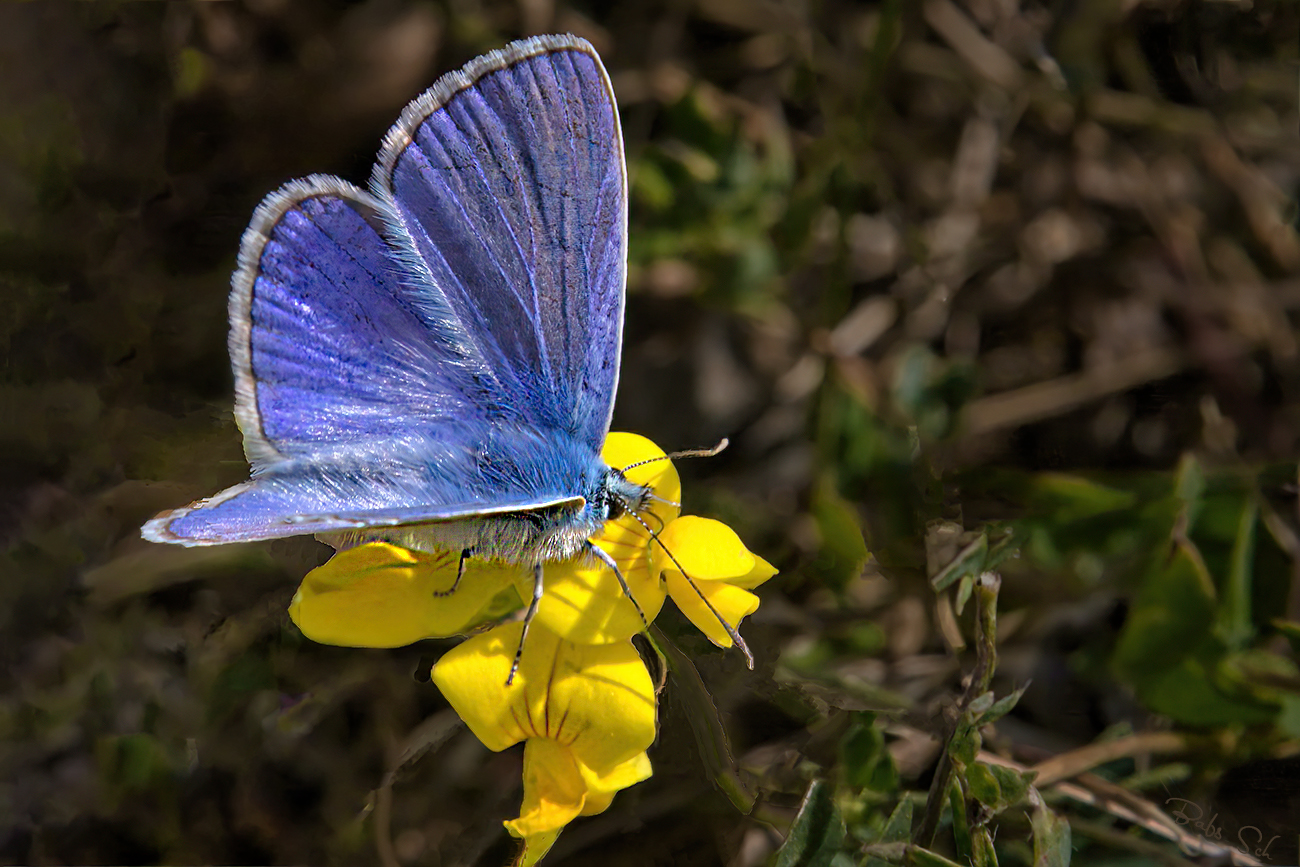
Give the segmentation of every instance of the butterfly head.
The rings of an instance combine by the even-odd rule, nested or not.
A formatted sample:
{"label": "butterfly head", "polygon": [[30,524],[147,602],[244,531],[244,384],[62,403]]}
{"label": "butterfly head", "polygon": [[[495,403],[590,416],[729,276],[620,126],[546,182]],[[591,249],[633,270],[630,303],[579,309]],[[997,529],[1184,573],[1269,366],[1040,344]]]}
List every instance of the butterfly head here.
{"label": "butterfly head", "polygon": [[627,514],[638,514],[647,510],[651,502],[655,498],[652,488],[629,480],[621,469],[610,468],[606,473],[593,500],[593,505],[598,515],[602,515],[604,520],[615,520]]}
{"label": "butterfly head", "polygon": [[628,480],[626,472],[646,464],[688,457],[714,457],[728,446],[728,440],[724,438],[716,446],[706,449],[690,449],[645,459],[620,468],[606,468],[595,494],[591,499],[595,512],[606,520],[615,520],[627,514],[638,516],[648,511],[653,501],[677,507],[681,504],[665,500],[654,493],[652,486],[644,485]]}

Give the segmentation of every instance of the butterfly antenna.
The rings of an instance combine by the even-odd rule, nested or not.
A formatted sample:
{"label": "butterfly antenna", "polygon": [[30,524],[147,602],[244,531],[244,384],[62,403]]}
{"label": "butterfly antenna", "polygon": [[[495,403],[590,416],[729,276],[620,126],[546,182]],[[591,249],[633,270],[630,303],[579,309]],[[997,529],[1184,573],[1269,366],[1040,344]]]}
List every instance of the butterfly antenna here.
{"label": "butterfly antenna", "polygon": [[510,671],[505,684],[508,688],[511,685],[519,669],[526,638],[530,625],[536,614],[543,592],[543,567],[539,564],[534,567],[534,586],[533,595],[523,621],[523,627]]}
{"label": "butterfly antenna", "polygon": [[649,630],[649,622],[637,600],[633,595],[627,582],[617,564],[609,554],[587,539],[584,546],[587,552],[595,557],[613,571],[625,596],[632,602],[642,622],[642,631]]}
{"label": "butterfly antenna", "polygon": [[712,457],[720,453],[728,447],[730,441],[726,438],[722,438],[715,447],[704,449],[692,449],[679,451],[664,455],[645,459],[628,465],[621,468],[621,472],[625,473],[629,470],[640,466],[659,461],[690,457]]}
{"label": "butterfly antenna", "polygon": [[[677,562],[677,559],[659,537],[659,534],[650,529],[650,525],[645,523],[636,512],[632,512],[632,516],[650,534],[650,538],[659,543],[659,547],[662,547],[664,554],[668,554],[668,558],[686,580],[686,582],[695,593],[701,602],[705,603],[705,607],[708,608],[708,614],[714,615],[719,623],[723,625],[723,629],[727,630],[727,635],[743,654],[745,654],[745,664],[749,667],[750,671],[754,671],[754,654],[750,653],[749,646],[732,625],[727,622],[714,606],[695,582],[694,578],[690,577],[681,563]],[[627,585],[624,585],[624,589],[627,589]],[[650,512],[652,516],[655,512]],[[724,439],[723,443],[728,442]]]}

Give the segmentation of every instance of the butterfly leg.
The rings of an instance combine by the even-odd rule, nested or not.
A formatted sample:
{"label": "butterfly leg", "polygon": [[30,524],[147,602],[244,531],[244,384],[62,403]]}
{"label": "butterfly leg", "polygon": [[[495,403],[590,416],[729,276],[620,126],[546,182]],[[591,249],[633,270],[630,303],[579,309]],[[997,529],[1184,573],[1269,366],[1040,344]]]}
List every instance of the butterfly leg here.
{"label": "butterfly leg", "polygon": [[523,620],[523,626],[511,669],[506,682],[506,686],[510,686],[519,668],[525,641],[530,625],[536,614],[543,592],[543,566],[539,564],[534,567],[534,589],[532,598]]}
{"label": "butterfly leg", "polygon": [[432,595],[436,597],[444,597],[452,595],[456,590],[464,575],[467,560],[473,555],[473,549],[464,549],[460,553],[457,575],[453,583],[449,589],[441,591],[433,591]]}
{"label": "butterfly leg", "polygon": [[594,544],[588,539],[584,546],[586,551],[612,570],[616,577],[624,594],[634,606],[643,624],[643,631],[649,628],[649,622],[635,597],[634,597],[626,580],[614,559],[605,551]]}

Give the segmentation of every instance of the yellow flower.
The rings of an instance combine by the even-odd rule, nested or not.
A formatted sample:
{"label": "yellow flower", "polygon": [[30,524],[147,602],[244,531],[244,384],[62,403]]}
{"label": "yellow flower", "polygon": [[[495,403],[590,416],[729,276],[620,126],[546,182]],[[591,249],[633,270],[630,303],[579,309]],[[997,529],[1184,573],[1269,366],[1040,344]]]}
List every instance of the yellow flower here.
{"label": "yellow flower", "polygon": [[511,686],[505,685],[519,642],[522,624],[509,624],[472,637],[443,656],[432,670],[433,681],[476,736],[494,752],[526,740],[524,760],[524,795],[520,818],[505,823],[509,832],[525,840],[525,859],[531,861],[543,855],[559,829],[578,816],[605,811],[616,792],[650,776],[650,764],[645,752],[656,735],[656,700],[649,673],[630,641],[595,645],[568,642],[535,622],[525,642],[518,672]]}
{"label": "yellow flower", "polygon": [[344,550],[305,576],[289,607],[290,617],[307,638],[320,643],[359,647],[399,647],[427,638],[456,635],[491,617],[494,597],[513,583],[520,570],[480,560],[467,560],[464,576],[453,594],[443,595],[455,582],[460,556],[449,553],[433,554],[409,550],[385,543],[371,543]]}
{"label": "yellow flower", "polygon": [[[605,810],[618,791],[651,776],[646,750],[655,737],[656,698],[650,677],[630,639],[659,613],[667,595],[714,643],[727,648],[734,642],[727,631],[757,609],[760,600],[749,591],[776,573],[770,564],[748,551],[730,527],[710,519],[679,515],[680,479],[658,446],[636,434],[610,433],[602,453],[605,462],[654,492],[647,510],[610,521],[591,539],[617,563],[637,604],[630,601],[613,571],[587,554],[544,566],[544,592],[511,685],[507,684],[524,625],[503,625],[472,637],[448,653],[433,667],[433,680],[477,737],[494,752],[524,741],[524,794],[520,817],[505,823],[509,832],[524,841],[518,865],[532,865],[543,857],[568,821]],[[290,616],[308,638],[326,644],[393,648],[426,638],[459,634],[518,608],[532,593],[532,570],[471,557],[455,593],[450,593],[461,561],[458,553],[431,554],[373,542],[342,551],[305,577],[290,606]]]}

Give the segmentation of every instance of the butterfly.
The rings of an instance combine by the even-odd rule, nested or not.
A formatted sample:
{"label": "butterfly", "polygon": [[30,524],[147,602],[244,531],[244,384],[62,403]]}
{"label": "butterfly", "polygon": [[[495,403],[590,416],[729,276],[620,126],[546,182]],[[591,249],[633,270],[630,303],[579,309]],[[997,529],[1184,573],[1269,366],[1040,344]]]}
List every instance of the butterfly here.
{"label": "butterfly", "polygon": [[160,514],[141,529],[146,540],[198,546],[317,534],[339,547],[379,538],[409,547],[461,551],[461,572],[469,555],[510,562],[535,571],[533,611],[541,594],[542,564],[586,553],[618,569],[589,539],[611,518],[644,510],[653,494],[601,460],[618,379],[626,278],[627,182],[619,119],[609,77],[591,44],[573,36],[540,36],[512,43],[448,74],[407,106],[384,140],[367,192],[333,176],[317,175],[289,183],[263,200],[243,236],[229,304],[229,346],[236,387],[235,413],[252,470],[250,480],[187,506]]}

